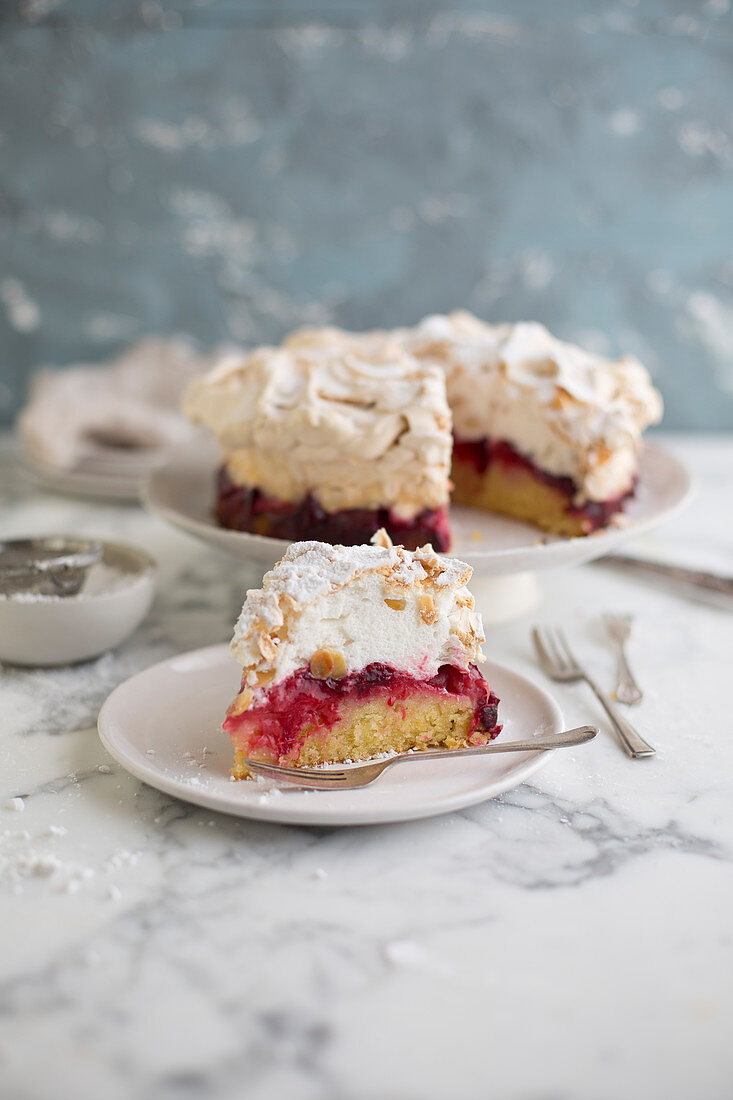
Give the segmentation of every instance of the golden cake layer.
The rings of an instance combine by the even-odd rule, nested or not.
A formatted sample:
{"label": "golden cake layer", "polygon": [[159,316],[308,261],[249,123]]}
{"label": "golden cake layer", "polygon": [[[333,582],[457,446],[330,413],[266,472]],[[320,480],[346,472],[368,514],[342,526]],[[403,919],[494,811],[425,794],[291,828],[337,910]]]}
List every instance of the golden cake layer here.
{"label": "golden cake layer", "polygon": [[[312,767],[326,763],[338,763],[367,759],[390,752],[401,753],[414,749],[423,750],[434,748],[454,749],[487,742],[488,736],[482,729],[470,733],[475,711],[470,700],[453,700],[416,693],[414,698],[407,697],[391,705],[384,697],[343,704],[341,715],[327,732],[314,728],[304,730],[302,739],[293,758],[282,762],[291,766]],[[236,750],[232,775],[239,780],[249,777],[244,750]],[[267,759],[266,755],[255,748],[248,753],[252,760]],[[257,731],[252,730],[251,737],[256,739]]]}
{"label": "golden cake layer", "polygon": [[593,525],[587,517],[569,512],[567,496],[552,486],[542,482],[530,470],[520,467],[506,467],[499,464],[491,464],[485,473],[480,472],[469,463],[454,462],[451,476],[454,487],[452,497],[454,503],[486,510],[531,523],[552,534],[571,537],[585,535],[593,531]]}

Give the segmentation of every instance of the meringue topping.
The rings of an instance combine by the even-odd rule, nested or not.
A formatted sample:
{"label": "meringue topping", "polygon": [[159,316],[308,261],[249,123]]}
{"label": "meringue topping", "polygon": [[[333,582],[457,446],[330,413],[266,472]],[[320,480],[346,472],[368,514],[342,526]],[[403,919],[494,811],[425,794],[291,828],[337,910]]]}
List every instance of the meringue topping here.
{"label": "meringue topping", "polygon": [[246,684],[257,693],[309,664],[313,655],[324,649],[338,655],[346,675],[377,661],[426,679],[436,674],[440,666],[447,663],[465,667],[484,658],[480,648],[484,636],[480,619],[466,585],[473,570],[463,562],[436,554],[429,544],[414,552],[388,545],[381,532],[376,545],[347,547],[315,542],[292,543],[280,561],[264,576],[262,589],[248,591],[232,642],[232,653],[244,667]]}
{"label": "meringue topping", "polygon": [[217,435],[231,479],[238,484],[256,487],[279,500],[294,502],[311,492],[326,511],[389,506],[400,519],[447,504],[451,441],[451,418],[446,399],[443,373],[438,365],[411,355],[402,342],[377,333],[357,339],[334,328],[298,333],[281,347],[261,347],[246,355],[228,355],[204,378],[194,381],[185,393],[183,409],[191,419],[212,429]]}
{"label": "meringue topping", "polygon": [[571,477],[578,488],[577,502],[608,499],[628,489],[633,481],[644,428],[661,420],[662,400],[643,365],[631,355],[611,361],[555,338],[539,323],[488,325],[464,310],[449,315],[428,317],[413,329],[400,330],[400,337],[415,356],[444,368],[456,439],[474,440],[488,437],[508,442],[548,473]]}
{"label": "meringue topping", "polygon": [[447,503],[451,416],[457,440],[503,439],[549,474],[571,477],[577,488],[575,503],[613,498],[627,491],[634,481],[643,430],[662,419],[662,400],[643,365],[633,355],[610,360],[555,338],[538,323],[487,324],[466,311],[428,317],[415,327],[353,334],[333,327],[300,329],[289,336],[280,348],[259,348],[248,357],[227,358],[213,372],[189,386],[183,407],[190,417],[216,431],[231,478],[238,484],[256,486],[282,500],[295,501],[311,490],[328,512],[344,508],[390,506],[404,518]]}

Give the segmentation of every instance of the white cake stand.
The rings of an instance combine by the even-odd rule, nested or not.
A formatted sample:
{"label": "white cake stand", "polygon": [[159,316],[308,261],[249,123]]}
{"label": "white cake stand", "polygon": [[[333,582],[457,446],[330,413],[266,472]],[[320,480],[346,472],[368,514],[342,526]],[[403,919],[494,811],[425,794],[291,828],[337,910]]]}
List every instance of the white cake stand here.
{"label": "white cake stand", "polygon": [[[478,510],[458,506],[450,509],[454,543],[451,553],[470,564],[474,572],[470,586],[485,622],[496,623],[516,618],[534,607],[540,596],[538,573],[550,568],[587,562],[613,551],[621,543],[658,525],[684,504],[690,492],[690,478],[684,466],[672,455],[654,444],[646,444],[640,460],[638,491],[618,524],[590,536],[566,538],[544,535],[531,525]],[[263,572],[283,556],[287,541],[222,528],[214,521],[212,510],[216,469],[220,461],[217,449],[208,443],[174,454],[166,465],[153,472],[142,490],[144,504],[174,526],[241,559],[261,564]]]}

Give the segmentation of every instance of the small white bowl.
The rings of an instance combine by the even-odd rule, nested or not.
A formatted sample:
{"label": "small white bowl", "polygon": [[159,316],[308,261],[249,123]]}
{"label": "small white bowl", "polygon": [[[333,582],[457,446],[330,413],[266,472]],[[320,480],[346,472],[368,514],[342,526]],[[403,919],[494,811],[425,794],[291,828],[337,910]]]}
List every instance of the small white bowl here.
{"label": "small white bowl", "polygon": [[149,611],[154,596],[156,563],[148,554],[129,545],[103,541],[102,563],[131,575],[129,582],[105,592],[85,593],[66,597],[17,595],[0,597],[0,661],[25,666],[55,666],[71,664],[99,656],[127,639],[141,623]]}

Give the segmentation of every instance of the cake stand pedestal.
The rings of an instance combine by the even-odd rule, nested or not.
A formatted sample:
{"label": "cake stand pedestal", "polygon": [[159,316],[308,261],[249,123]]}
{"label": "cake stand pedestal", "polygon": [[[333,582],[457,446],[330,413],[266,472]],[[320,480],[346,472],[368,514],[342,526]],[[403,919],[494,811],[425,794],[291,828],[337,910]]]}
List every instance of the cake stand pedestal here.
{"label": "cake stand pedestal", "polygon": [[469,585],[484,624],[494,625],[514,620],[529,612],[539,604],[541,595],[541,586],[536,574],[532,572],[524,572],[515,574],[474,576]]}

